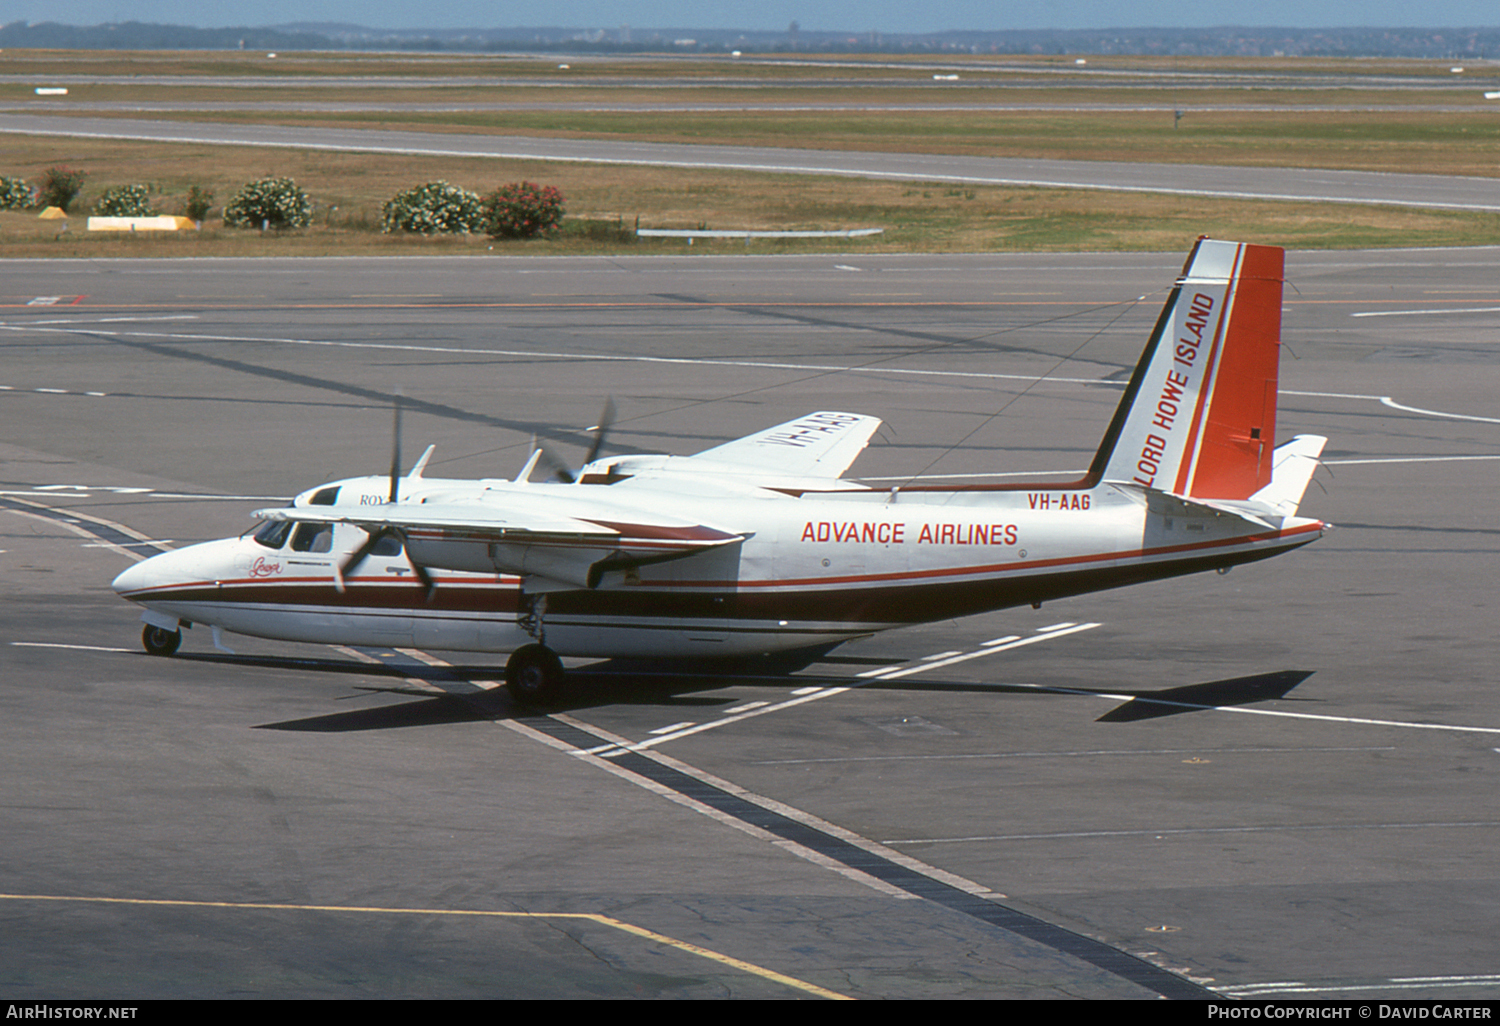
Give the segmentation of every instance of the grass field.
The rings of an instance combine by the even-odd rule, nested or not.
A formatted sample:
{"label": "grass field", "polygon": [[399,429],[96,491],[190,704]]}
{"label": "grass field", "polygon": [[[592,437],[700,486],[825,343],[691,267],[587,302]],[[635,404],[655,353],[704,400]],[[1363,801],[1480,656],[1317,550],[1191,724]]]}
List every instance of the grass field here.
{"label": "grass field", "polygon": [[[1419,62],[1091,59],[1086,80],[1069,58],[993,58],[963,66],[962,88],[936,88],[929,66],[919,61],[823,61],[788,64],[589,59],[563,71],[556,62],[497,57],[326,55],[35,53],[0,53],[0,74],[71,79],[69,103],[275,104],[275,109],[152,112],[150,116],[288,124],[964,154],[1427,172],[1500,178],[1500,103],[1481,98],[1500,73],[1488,67],[1458,83],[1446,64]],[[0,212],[0,256],[682,252],[686,242],[634,239],[633,226],[769,230],[882,228],[872,240],[697,242],[694,251],[925,251],[1178,249],[1201,233],[1307,248],[1500,243],[1500,216],[1341,205],[1230,201],[1084,191],[936,185],[781,175],[6,136],[0,138],[0,175],[31,179],[56,163],[82,168],[90,177],[67,228],[25,212]],[[561,188],[570,215],[558,238],[525,242],[383,235],[381,205],[399,190],[440,178],[482,193],[508,181],[531,180]],[[87,206],[107,185],[147,183],[164,213],[178,213],[189,185],[212,188],[220,205],[200,232],[105,235],[82,231]],[[304,231],[266,234],[222,228],[217,216],[243,182],[267,174],[291,176],[315,199],[317,223]],[[0,82],[0,103],[13,110],[38,108],[28,84]],[[512,110],[413,111],[402,105],[490,106],[503,100]],[[389,111],[312,112],[313,104],[385,105]],[[902,110],[828,111],[829,104],[906,107]],[[689,109],[770,103],[777,111]],[[659,105],[650,111],[621,110],[633,104]]]}

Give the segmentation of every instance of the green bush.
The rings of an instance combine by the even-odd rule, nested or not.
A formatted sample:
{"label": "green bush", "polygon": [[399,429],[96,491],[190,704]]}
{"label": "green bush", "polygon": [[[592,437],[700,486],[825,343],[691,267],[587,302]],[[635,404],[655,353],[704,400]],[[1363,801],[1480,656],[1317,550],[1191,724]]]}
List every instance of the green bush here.
{"label": "green bush", "polygon": [[424,234],[477,232],[484,227],[484,214],[477,194],[442,181],[435,181],[403,191],[384,204],[382,232],[406,231]]}
{"label": "green bush", "polygon": [[134,184],[117,186],[106,189],[99,199],[93,204],[93,214],[105,217],[147,217],[156,216],[157,212],[151,206],[147,186]]}
{"label": "green bush", "polygon": [[224,224],[229,227],[260,228],[264,226],[277,229],[305,227],[311,223],[312,205],[308,197],[291,179],[269,177],[247,183],[225,208]]}
{"label": "green bush", "polygon": [[565,212],[563,196],[554,186],[541,187],[529,182],[504,185],[486,197],[483,202],[487,232],[491,237],[528,238],[556,229]]}
{"label": "green bush", "polygon": [[22,179],[0,177],[0,209],[26,209],[35,203],[32,186]]}
{"label": "green bush", "polygon": [[65,212],[82,188],[87,176],[86,172],[61,166],[55,166],[43,172],[38,187],[42,206],[55,206]]}
{"label": "green bush", "polygon": [[214,196],[212,191],[194,185],[189,188],[184,207],[185,214],[190,220],[200,223],[205,220],[212,207]]}

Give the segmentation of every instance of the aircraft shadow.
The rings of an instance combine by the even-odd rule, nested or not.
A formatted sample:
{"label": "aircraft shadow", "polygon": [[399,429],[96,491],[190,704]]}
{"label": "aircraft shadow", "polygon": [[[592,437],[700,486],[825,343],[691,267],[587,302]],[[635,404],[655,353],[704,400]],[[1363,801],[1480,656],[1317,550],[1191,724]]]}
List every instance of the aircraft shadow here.
{"label": "aircraft shadow", "polygon": [[790,675],[787,667],[753,663],[734,673],[732,663],[684,668],[681,664],[610,660],[569,670],[566,694],[545,708],[522,705],[501,688],[442,694],[395,682],[416,679],[433,686],[494,680],[503,674],[496,666],[431,666],[423,664],[384,665],[334,659],[309,659],[203,654],[179,657],[202,661],[393,678],[392,686],[357,686],[360,692],[408,696],[418,700],[262,725],[260,729],[321,732],[379,730],[452,723],[516,719],[609,706],[632,705],[685,708],[723,707],[738,699],[707,694],[736,684],[764,687],[852,686],[865,690],[1002,694],[1129,695],[1133,697],[1097,718],[1096,722],[1132,722],[1283,698],[1316,671],[1284,670],[1156,690],[1109,687],[1049,686],[911,679],[888,681],[813,674]]}
{"label": "aircraft shadow", "polygon": [[1129,722],[1246,704],[1282,698],[1316,671],[1285,670],[1156,690],[1140,690],[1117,686],[1108,687],[1023,685],[903,680],[890,682],[876,681],[863,685],[864,690],[891,690],[1002,693],[1094,694],[1107,696],[1132,695],[1130,699],[1097,718],[1095,722]]}

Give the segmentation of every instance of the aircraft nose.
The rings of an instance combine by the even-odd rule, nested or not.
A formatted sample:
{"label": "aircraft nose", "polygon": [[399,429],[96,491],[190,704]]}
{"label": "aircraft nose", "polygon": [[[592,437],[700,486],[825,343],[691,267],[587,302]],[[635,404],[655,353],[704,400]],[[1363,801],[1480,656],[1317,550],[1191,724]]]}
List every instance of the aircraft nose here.
{"label": "aircraft nose", "polygon": [[128,599],[135,593],[141,592],[150,586],[151,581],[157,576],[149,565],[156,557],[136,563],[120,573],[111,583],[112,590],[122,597]]}

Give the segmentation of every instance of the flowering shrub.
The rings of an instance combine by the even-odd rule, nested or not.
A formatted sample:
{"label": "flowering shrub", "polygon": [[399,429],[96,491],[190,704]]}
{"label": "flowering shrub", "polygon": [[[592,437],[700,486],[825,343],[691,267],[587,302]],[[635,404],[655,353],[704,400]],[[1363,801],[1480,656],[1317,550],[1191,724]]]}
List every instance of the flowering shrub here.
{"label": "flowering shrub", "polygon": [[312,205],[306,194],[290,178],[263,178],[246,184],[224,210],[224,224],[229,227],[260,228],[264,225],[276,229],[305,227],[311,223]]}
{"label": "flowering shrub", "polygon": [[34,197],[32,187],[22,179],[0,177],[0,209],[23,209],[34,204]]}
{"label": "flowering shrub", "polygon": [[45,206],[55,206],[65,212],[81,190],[87,176],[86,172],[61,166],[55,166],[43,172],[38,187],[41,202]]}
{"label": "flowering shrub", "polygon": [[112,217],[147,217],[157,215],[150,205],[148,189],[143,184],[116,186],[106,189],[100,198],[93,204],[93,211],[97,216]]}
{"label": "flowering shrub", "polygon": [[487,233],[492,237],[529,238],[555,229],[565,213],[562,194],[553,186],[542,187],[529,182],[507,184],[485,197],[483,202]]}
{"label": "flowering shrub", "polygon": [[480,199],[476,193],[451,185],[445,181],[435,181],[400,192],[384,205],[382,230],[387,233],[401,230],[424,234],[477,232],[486,225]]}

